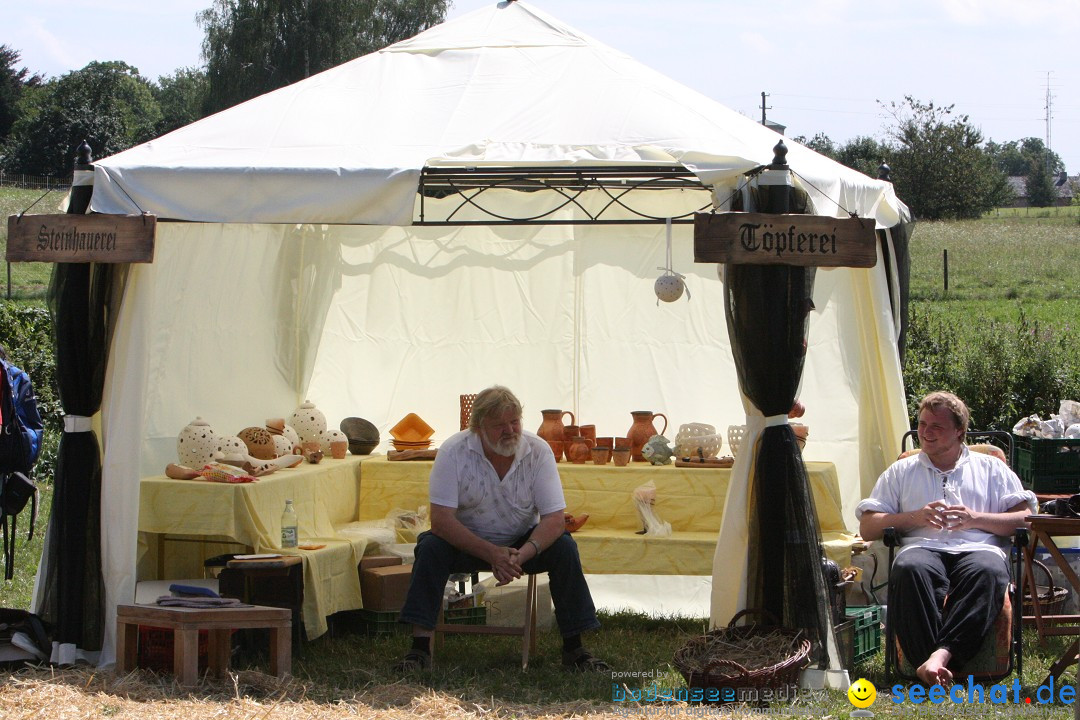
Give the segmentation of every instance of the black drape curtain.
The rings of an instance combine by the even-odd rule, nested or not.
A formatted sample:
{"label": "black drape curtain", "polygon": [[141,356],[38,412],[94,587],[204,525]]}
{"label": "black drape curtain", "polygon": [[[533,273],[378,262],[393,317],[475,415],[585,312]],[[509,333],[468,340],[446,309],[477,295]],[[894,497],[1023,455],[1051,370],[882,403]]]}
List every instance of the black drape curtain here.
{"label": "black drape curtain", "polygon": [[[822,569],[823,553],[815,508],[803,459],[792,428],[786,423],[766,426],[760,438],[750,479],[747,607],[766,610],[788,627],[803,628],[815,643],[816,660],[826,660],[829,598]],[[795,402],[804,364],[809,313],[813,308],[814,268],[777,265],[728,265],[725,271],[725,311],[734,360],[742,392],[766,418],[786,415]],[[794,189],[783,186],[761,186],[753,194],[758,212],[800,212],[806,203],[794,197]]]}
{"label": "black drape curtain", "polygon": [[[890,302],[895,313],[899,314],[900,324],[898,332],[898,348],[901,364],[905,361],[906,349],[906,335],[909,323],[910,254],[909,250],[910,238],[914,223],[910,221],[902,221],[889,229],[888,234],[883,229],[877,232],[884,260],[884,265],[889,281]],[[893,276],[895,264],[895,279]],[[891,247],[889,240],[891,235]]]}
{"label": "black drape curtain", "polygon": [[[54,625],[53,641],[91,652],[102,649],[104,614],[100,520],[102,467],[98,439],[94,431],[69,431],[61,436],[55,475],[54,498],[44,561],[45,575],[39,614]],[[93,417],[101,407],[112,319],[115,280],[121,266],[84,263],[59,263],[54,267],[47,299],[54,326],[57,382],[61,404],[66,416]],[[77,186],[72,189],[68,213],[86,213],[92,186]]]}

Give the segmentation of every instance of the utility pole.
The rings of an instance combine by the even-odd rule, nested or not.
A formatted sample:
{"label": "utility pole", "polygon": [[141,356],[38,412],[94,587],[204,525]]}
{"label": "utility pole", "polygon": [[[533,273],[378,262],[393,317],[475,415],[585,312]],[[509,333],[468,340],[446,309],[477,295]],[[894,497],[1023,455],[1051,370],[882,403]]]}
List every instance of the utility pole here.
{"label": "utility pole", "polygon": [[1047,151],[1045,161],[1048,171],[1051,171],[1050,163],[1051,139],[1052,135],[1051,131],[1052,121],[1052,106],[1053,96],[1051,92],[1050,79],[1052,71],[1047,71],[1045,102],[1046,143]]}
{"label": "utility pole", "polygon": [[770,106],[766,107],[766,99],[768,96],[763,90],[761,93],[761,124],[766,126],[766,110],[773,108]]}

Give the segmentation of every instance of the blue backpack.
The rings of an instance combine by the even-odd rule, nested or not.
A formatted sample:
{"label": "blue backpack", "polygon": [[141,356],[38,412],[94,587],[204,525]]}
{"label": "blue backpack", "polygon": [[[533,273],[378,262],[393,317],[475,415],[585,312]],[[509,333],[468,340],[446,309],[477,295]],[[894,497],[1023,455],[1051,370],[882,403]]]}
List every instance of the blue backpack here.
{"label": "blue backpack", "polygon": [[40,453],[43,427],[32,384],[28,375],[16,366],[0,359],[0,459],[0,523],[3,529],[3,544],[5,559],[5,579],[12,579],[15,545],[16,519],[27,503],[31,501],[31,515],[28,539],[32,538],[36,515],[37,488],[29,474]]}

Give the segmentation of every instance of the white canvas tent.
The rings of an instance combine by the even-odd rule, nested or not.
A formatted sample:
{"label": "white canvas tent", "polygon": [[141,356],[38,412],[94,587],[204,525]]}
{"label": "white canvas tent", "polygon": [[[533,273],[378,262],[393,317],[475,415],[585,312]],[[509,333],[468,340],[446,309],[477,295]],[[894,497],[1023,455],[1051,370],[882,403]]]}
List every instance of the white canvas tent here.
{"label": "white canvas tent", "polygon": [[[681,216],[730,196],[751,169],[769,162],[779,135],[519,2],[496,4],[104,160],[96,164],[92,210],[105,213],[149,212],[172,222],[159,223],[154,264],[131,266],[113,344],[103,403],[103,547],[107,610],[134,597],[139,477],[160,472],[175,456],[175,435],[197,414],[229,432],[289,412],[308,397],[333,421],[353,414],[373,420],[383,432],[412,410],[437,429],[436,444],[458,429],[458,395],[498,382],[515,389],[526,405],[526,426],[540,425],[540,408],[565,407],[609,435],[630,426],[630,410],[663,411],[673,423],[708,422],[720,427],[746,422],[725,329],[722,286],[715,266],[693,264],[691,226],[676,225],[673,240],[674,270],[685,275],[693,300],[658,306],[651,287],[666,256],[663,224],[601,225],[583,222],[611,199],[593,191],[546,217],[583,223],[419,227],[417,186],[423,167],[685,166],[709,189],[684,188],[637,193],[625,203],[654,217]],[[895,451],[906,417],[886,270],[881,262],[874,269],[819,271],[802,392],[811,432],[808,454],[837,464],[846,518]],[[890,228],[907,212],[887,183],[869,179],[791,142],[788,161],[820,214],[843,216],[850,210]],[[543,213],[560,204],[544,194],[491,189],[482,204],[519,218]],[[452,198],[425,198],[427,217],[448,216],[458,204]],[[739,597],[726,592],[714,598],[714,615],[730,616]],[[455,219],[483,218],[475,207],[467,207]],[[616,204],[605,218],[635,217]],[[114,657],[110,633],[100,661]]]}

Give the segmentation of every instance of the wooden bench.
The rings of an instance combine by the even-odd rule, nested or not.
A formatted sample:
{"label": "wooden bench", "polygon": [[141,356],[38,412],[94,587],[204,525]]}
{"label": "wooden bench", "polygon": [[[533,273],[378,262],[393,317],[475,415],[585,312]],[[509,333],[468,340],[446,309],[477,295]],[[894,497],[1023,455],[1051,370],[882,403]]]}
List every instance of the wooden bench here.
{"label": "wooden bench", "polygon": [[172,629],[174,633],[174,672],[181,686],[194,686],[198,680],[198,635],[200,630],[208,630],[208,669],[212,675],[220,677],[228,670],[231,650],[231,632],[236,629],[268,628],[270,632],[270,673],[280,678],[291,674],[291,613],[290,609],[256,606],[211,609],[149,605],[118,605],[117,610],[117,671],[122,674],[132,671],[137,666],[139,625]]}

